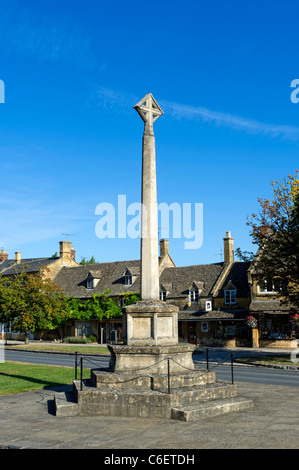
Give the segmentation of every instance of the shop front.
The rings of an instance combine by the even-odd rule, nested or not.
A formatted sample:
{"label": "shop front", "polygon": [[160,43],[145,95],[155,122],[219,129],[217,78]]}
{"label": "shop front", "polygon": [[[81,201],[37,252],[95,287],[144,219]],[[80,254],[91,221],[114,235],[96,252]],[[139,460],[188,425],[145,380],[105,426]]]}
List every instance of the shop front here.
{"label": "shop front", "polygon": [[264,312],[263,314],[259,314],[258,318],[259,320],[259,332],[260,342],[259,340],[260,347],[290,348],[292,347],[291,342],[295,339],[299,338],[299,328],[293,325],[291,321],[291,314],[287,313],[276,313]]}
{"label": "shop front", "polygon": [[259,343],[259,347],[288,348],[294,347],[294,343],[292,343],[295,339],[299,338],[299,325],[292,321],[293,313],[288,306],[281,304],[279,300],[260,301],[254,300],[250,306],[250,314],[256,317],[258,321]]}
{"label": "shop front", "polygon": [[179,318],[179,340],[206,347],[215,346],[224,347],[251,346],[251,333],[245,322],[245,312],[226,312],[220,311],[214,312],[212,311],[207,313],[199,313],[190,315],[191,319],[184,318]]}

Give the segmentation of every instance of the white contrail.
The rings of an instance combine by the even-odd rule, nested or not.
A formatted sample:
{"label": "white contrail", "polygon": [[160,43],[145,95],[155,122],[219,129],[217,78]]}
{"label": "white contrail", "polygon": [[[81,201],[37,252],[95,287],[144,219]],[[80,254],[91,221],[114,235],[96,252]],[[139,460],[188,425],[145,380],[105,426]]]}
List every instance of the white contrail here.
{"label": "white contrail", "polygon": [[[271,137],[280,137],[289,140],[299,140],[299,127],[286,125],[280,125],[265,123],[252,119],[245,118],[241,116],[216,111],[203,107],[187,105],[165,100],[158,99],[164,112],[176,119],[198,120],[204,122],[211,123],[218,126],[225,127],[251,134],[258,134],[267,135]],[[99,87],[96,94],[90,101],[107,108],[116,108],[122,112],[129,112],[132,108],[132,103],[138,102],[138,98],[132,95],[116,91],[103,87]]]}
{"label": "white contrail", "polygon": [[256,120],[248,119],[243,117],[215,111],[206,108],[180,104],[173,102],[159,100],[163,109],[163,105],[166,113],[167,112],[177,119],[186,119],[193,120],[197,119],[206,122],[214,123],[219,126],[229,127],[233,129],[245,131],[252,134],[263,134],[275,137],[281,136],[282,137],[291,140],[297,140],[299,137],[299,127],[284,125],[277,125],[260,122]]}

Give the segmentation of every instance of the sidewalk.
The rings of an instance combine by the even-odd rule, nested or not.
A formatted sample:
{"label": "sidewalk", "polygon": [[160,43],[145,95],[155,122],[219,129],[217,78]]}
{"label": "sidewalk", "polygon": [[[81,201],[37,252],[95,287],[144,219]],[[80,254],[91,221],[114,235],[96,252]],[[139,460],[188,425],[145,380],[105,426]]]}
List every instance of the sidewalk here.
{"label": "sidewalk", "polygon": [[238,395],[253,399],[255,405],[252,409],[241,412],[235,412],[196,422],[182,422],[173,420],[155,419],[103,417],[99,416],[85,417],[56,418],[53,407],[54,389],[42,390],[15,395],[0,397],[0,448],[57,449],[182,449],[299,449],[299,405],[297,387],[291,387],[238,383]]}
{"label": "sidewalk", "polygon": [[[197,346],[195,351],[205,351],[206,349],[213,350],[231,351],[248,353],[279,353],[283,353],[290,354],[295,349],[279,348],[262,348],[242,347],[224,348],[226,347],[212,346],[207,347],[205,346]],[[77,345],[74,343],[62,343],[47,341],[30,340],[28,344],[37,345],[58,345],[68,346],[72,347]],[[92,346],[97,347],[106,347],[107,343],[100,344],[96,343],[81,343],[76,346],[85,347],[83,346],[90,347]],[[7,340],[7,345],[24,345],[24,341],[12,340]],[[5,340],[2,340],[2,344],[4,344]]]}

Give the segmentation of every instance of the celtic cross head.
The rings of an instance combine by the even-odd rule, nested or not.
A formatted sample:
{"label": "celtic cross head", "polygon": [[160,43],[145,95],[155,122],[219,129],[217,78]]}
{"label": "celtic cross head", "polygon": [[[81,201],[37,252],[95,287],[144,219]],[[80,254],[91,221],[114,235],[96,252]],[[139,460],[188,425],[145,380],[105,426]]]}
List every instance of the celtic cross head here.
{"label": "celtic cross head", "polygon": [[153,134],[153,123],[164,113],[151,93],[149,93],[141,100],[137,103],[134,107],[141,117],[145,124],[145,133],[148,131]]}

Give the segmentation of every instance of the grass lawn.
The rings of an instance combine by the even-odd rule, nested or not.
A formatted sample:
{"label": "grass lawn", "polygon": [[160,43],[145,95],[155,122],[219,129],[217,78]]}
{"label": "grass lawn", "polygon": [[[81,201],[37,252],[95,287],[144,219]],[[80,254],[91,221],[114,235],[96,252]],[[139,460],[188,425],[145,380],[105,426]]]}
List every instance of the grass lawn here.
{"label": "grass lawn", "polygon": [[[0,363],[0,396],[20,393],[28,391],[35,390],[67,384],[71,384],[75,378],[75,373],[74,368],[66,367],[49,366],[41,365],[22,364],[11,362]],[[83,378],[90,378],[90,369],[83,369]],[[78,378],[80,373],[78,370]]]}
{"label": "grass lawn", "polygon": [[11,345],[5,345],[5,348],[9,349],[10,348],[24,350],[47,351],[55,351],[68,352],[75,353],[76,351],[83,354],[105,354],[110,355],[109,349],[105,346],[95,345],[96,346],[75,345],[76,344],[71,345],[62,343],[56,344],[33,344],[29,343],[28,345],[23,344]]}
{"label": "grass lawn", "polygon": [[237,359],[240,360],[245,363],[258,363],[263,364],[284,365],[294,365],[294,364],[291,360],[291,359],[290,355],[277,354],[277,355],[270,356],[266,355],[259,355],[247,357],[241,357]]}

